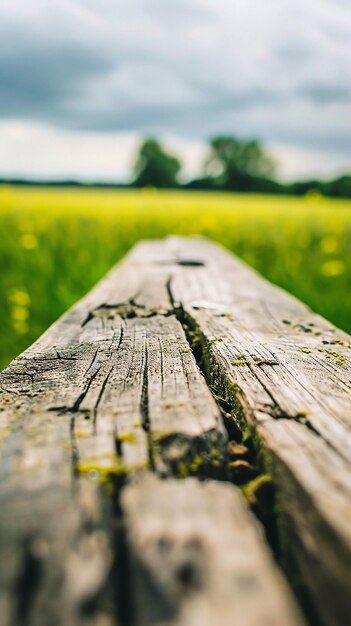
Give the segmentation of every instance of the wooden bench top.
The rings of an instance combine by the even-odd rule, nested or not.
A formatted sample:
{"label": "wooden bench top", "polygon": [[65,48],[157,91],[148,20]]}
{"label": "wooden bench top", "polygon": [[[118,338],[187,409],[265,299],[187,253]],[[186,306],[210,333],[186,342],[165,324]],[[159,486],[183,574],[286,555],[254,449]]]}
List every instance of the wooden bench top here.
{"label": "wooden bench top", "polygon": [[351,613],[351,337],[308,309],[304,304],[272,285],[220,247],[200,238],[174,238],[139,243],[91,292],[62,317],[0,375],[0,626],[89,625],[151,626],[155,625],[204,626],[288,626],[317,623],[327,626],[345,626]]}

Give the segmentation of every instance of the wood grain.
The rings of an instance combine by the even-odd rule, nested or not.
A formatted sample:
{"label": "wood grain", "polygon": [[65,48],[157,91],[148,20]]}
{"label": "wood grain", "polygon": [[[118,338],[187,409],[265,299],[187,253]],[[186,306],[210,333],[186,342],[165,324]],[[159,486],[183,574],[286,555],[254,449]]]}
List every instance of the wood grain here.
{"label": "wood grain", "polygon": [[[180,323],[170,314],[171,306],[167,294],[167,307],[156,306],[167,292],[167,272],[161,285],[152,275],[152,284],[132,261],[116,269],[90,294],[59,320],[32,346],[0,374],[0,406],[1,444],[0,467],[1,530],[0,559],[3,563],[8,557],[14,564],[12,568],[3,568],[0,580],[0,624],[36,625],[55,623],[68,625],[86,623],[85,606],[89,606],[89,619],[103,620],[114,619],[101,605],[100,596],[110,583],[115,547],[115,508],[111,499],[115,489],[131,474],[153,468],[161,475],[178,474],[184,462],[188,465],[202,453],[201,472],[214,474],[209,447],[225,448],[226,436],[218,408],[199,370]],[[59,612],[61,604],[68,608],[63,615]],[[115,612],[111,594],[109,611]],[[132,300],[139,289],[138,303]],[[73,562],[77,576],[72,575]]]}
{"label": "wood grain", "polygon": [[122,498],[122,505],[127,532],[127,544],[130,550],[131,592],[134,609],[132,622],[136,626],[147,626],[154,624],[192,626],[199,624],[228,626],[239,623],[243,626],[290,626],[304,623],[297,610],[286,585],[264,544],[264,540],[239,491],[230,485],[211,481],[203,484],[192,478],[162,481],[150,477],[125,488]]}

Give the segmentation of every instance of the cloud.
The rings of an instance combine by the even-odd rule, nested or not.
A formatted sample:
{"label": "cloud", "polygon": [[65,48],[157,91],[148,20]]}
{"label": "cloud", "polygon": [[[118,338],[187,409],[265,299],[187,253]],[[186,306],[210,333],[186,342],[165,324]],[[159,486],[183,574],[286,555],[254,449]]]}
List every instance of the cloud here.
{"label": "cloud", "polygon": [[299,93],[318,105],[327,105],[331,103],[351,103],[351,84],[336,84],[324,82],[312,82],[309,84],[305,85],[300,88]]}
{"label": "cloud", "polygon": [[258,136],[266,142],[345,153],[351,134],[351,91],[349,87],[351,6],[347,0],[316,0],[308,4],[303,0],[265,0],[183,0],[172,2],[161,0],[50,0],[3,0],[0,7],[0,119],[7,121],[42,123],[71,132],[159,134],[177,136],[196,142],[218,132],[234,133],[247,136]]}
{"label": "cloud", "polygon": [[70,44],[61,47],[54,44],[45,46],[45,53],[38,44],[34,44],[28,52],[26,48],[18,48],[14,51],[2,51],[0,59],[0,112],[3,117],[10,116],[29,117],[49,119],[60,121],[60,116],[64,114],[65,108],[69,106],[69,102],[81,93],[88,81],[92,81],[109,69],[110,65],[108,61],[95,54],[92,50]]}

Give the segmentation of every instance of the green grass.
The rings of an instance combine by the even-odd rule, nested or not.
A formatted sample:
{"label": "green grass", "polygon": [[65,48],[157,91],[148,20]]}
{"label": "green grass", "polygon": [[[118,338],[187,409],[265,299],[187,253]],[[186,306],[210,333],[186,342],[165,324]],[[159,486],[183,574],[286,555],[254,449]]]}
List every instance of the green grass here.
{"label": "green grass", "polygon": [[206,235],[222,243],[271,280],[290,291],[337,325],[351,332],[351,202],[330,200],[312,196],[303,199],[259,196],[181,192],[86,190],[0,187],[0,303],[1,367],[29,345],[63,312],[89,289],[140,238],[161,237],[169,233]]}

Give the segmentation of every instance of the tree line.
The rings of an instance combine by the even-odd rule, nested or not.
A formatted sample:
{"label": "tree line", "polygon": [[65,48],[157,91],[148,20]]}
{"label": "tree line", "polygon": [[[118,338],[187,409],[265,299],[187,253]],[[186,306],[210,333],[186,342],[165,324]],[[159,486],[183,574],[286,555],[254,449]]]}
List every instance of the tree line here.
{"label": "tree line", "polygon": [[276,178],[276,167],[274,162],[257,140],[245,140],[230,136],[219,136],[210,140],[208,156],[203,164],[203,169],[201,177],[184,184],[180,183],[179,177],[182,165],[179,159],[167,151],[158,140],[151,138],[145,139],[140,148],[134,167],[134,177],[131,184],[136,187],[175,188],[179,187],[203,190],[219,190],[243,192],[272,193],[302,195],[311,192],[333,197],[351,197],[351,175],[346,175],[330,181],[316,180],[309,180],[286,183],[279,182]]}
{"label": "tree line", "polygon": [[0,178],[0,184],[23,185],[32,185],[110,188],[133,187],[177,188],[207,190],[299,195],[311,194],[343,198],[351,198],[351,173],[331,180],[306,180],[289,183],[284,183],[276,179],[276,165],[258,140],[245,140],[230,136],[217,136],[210,140],[208,155],[203,164],[201,177],[182,184],[180,177],[182,165],[178,157],[169,153],[164,147],[161,142],[154,138],[147,138],[142,142],[135,161],[131,181],[126,183],[118,183],[96,182],[86,183],[75,180],[46,181],[18,178]]}

